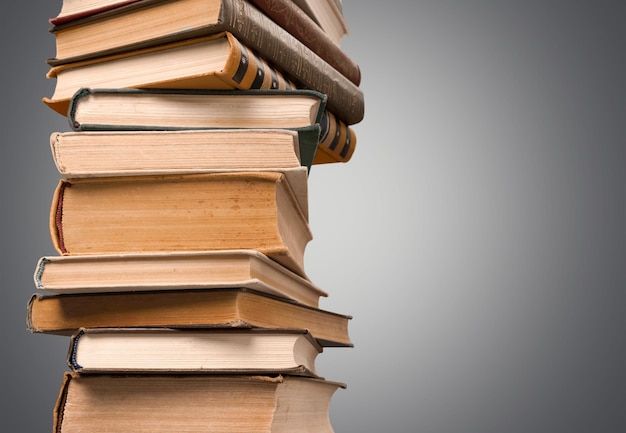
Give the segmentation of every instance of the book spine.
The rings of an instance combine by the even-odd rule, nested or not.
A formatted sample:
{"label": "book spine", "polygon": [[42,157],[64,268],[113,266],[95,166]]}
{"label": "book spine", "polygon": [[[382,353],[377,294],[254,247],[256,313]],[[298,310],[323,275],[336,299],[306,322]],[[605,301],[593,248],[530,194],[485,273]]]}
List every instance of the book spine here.
{"label": "book spine", "polygon": [[219,76],[227,83],[232,86],[239,89],[248,90],[252,89],[257,90],[292,90],[296,88],[295,84],[284,76],[280,71],[259,56],[253,51],[249,49],[230,33],[225,33],[231,45],[231,56],[228,64]]}
{"label": "book spine", "polygon": [[45,286],[41,279],[44,271],[45,267],[49,261],[48,259],[44,258],[40,258],[37,264],[33,278],[34,278],[34,282],[37,289],[43,289]]}
{"label": "book spine", "polygon": [[345,76],[356,85],[360,85],[361,75],[359,65],[355,62],[339,47],[327,35],[312,19],[291,0],[250,0],[250,2],[262,11],[283,28]]}
{"label": "book spine", "polygon": [[73,373],[67,372],[63,372],[63,378],[55,404],[53,412],[53,432],[61,432],[63,423],[65,406],[67,401],[68,390],[70,382],[73,377]]}
{"label": "book spine", "polygon": [[53,201],[51,206],[50,219],[50,230],[54,248],[62,255],[67,255],[67,250],[64,244],[63,235],[62,213],[63,209],[63,201],[65,189],[72,186],[66,179],[60,179],[53,196]]}
{"label": "book spine", "polygon": [[71,371],[77,372],[82,370],[82,366],[77,362],[77,351],[80,338],[85,334],[85,330],[81,328],[78,332],[74,333],[70,338],[70,342],[66,362]]}
{"label": "book spine", "polygon": [[319,164],[349,161],[353,154],[356,146],[356,135],[353,129],[344,122],[338,119],[334,114],[327,111],[320,124],[321,127],[319,145],[314,159],[313,164]]}
{"label": "book spine", "polygon": [[363,92],[356,85],[289,33],[274,22],[266,15],[245,0],[223,0],[223,6],[221,12],[221,19],[225,31],[230,31],[246,45],[257,51],[260,56],[266,59],[275,66],[279,66],[286,74],[304,88],[314,89],[328,96],[328,109],[349,125],[360,122],[364,116],[364,101]]}

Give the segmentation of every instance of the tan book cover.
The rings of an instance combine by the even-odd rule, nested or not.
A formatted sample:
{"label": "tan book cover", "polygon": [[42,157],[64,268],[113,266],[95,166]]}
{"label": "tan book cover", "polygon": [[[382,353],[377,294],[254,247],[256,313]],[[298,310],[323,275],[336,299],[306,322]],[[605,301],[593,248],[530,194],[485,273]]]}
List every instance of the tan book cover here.
{"label": "tan book cover", "polygon": [[220,250],[203,252],[181,253],[90,255],[68,256],[45,256],[39,259],[33,276],[35,287],[44,293],[63,294],[139,291],[241,288],[247,288],[294,300],[313,307],[318,307],[320,297],[328,297],[327,293],[308,280],[300,276],[255,250]]}
{"label": "tan book cover", "polygon": [[70,335],[82,328],[141,327],[198,328],[209,327],[220,327],[233,328],[244,327],[308,329],[316,340],[324,347],[337,346],[341,347],[352,346],[348,331],[350,316],[312,307],[293,301],[252,290],[243,289],[199,290],[101,293],[93,294],[88,293],[51,295],[36,293],[30,298],[27,308],[27,326],[30,332],[61,335]]}

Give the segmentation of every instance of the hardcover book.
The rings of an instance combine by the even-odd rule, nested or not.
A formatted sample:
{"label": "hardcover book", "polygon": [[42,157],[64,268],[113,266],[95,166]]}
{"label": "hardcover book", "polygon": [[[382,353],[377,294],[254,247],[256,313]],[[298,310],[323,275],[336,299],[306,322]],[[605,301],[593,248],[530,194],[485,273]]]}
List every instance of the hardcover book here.
{"label": "hardcover book", "polygon": [[127,254],[64,256],[44,256],[38,260],[33,277],[36,288],[45,293],[57,294],[154,291],[159,290],[170,291],[198,289],[247,288],[277,296],[291,299],[310,306],[318,307],[320,297],[326,297],[327,293],[308,280],[292,272],[255,250],[220,250],[192,253]]}
{"label": "hardcover book", "polygon": [[61,179],[54,193],[50,216],[50,229],[54,246],[61,255],[194,252],[230,249],[252,249],[261,252],[299,275],[306,277],[304,269],[304,249],[312,237],[307,219],[284,175],[279,172],[222,172],[202,174],[69,179]]}
{"label": "hardcover book", "polygon": [[253,432],[283,433],[288,432],[300,432],[333,433],[329,413],[331,397],[337,389],[345,388],[345,384],[307,377],[275,375],[196,375],[192,374],[176,375],[130,375],[90,374],[67,372],[64,377],[54,410],[54,431],[58,433],[75,433],[87,431],[93,433],[124,432],[128,433],[213,432],[230,433]]}
{"label": "hardcover book", "polygon": [[279,129],[216,129],[174,130],[168,131],[148,130],[53,132],[50,137],[52,156],[59,173],[67,177],[95,177],[129,175],[176,174],[240,170],[287,170],[301,167],[310,168],[316,151],[319,132],[319,127],[311,125],[312,133],[299,135],[296,131]]}
{"label": "hardcover book", "polygon": [[35,293],[29,300],[27,308],[27,327],[31,332],[58,335],[73,335],[81,328],[144,327],[195,328],[220,327],[229,329],[238,328],[288,328],[307,329],[322,347],[352,347],[348,331],[349,316],[305,305],[295,301],[244,288],[233,289],[128,292],[60,294],[54,295]]}
{"label": "hardcover book", "polygon": [[225,329],[214,328],[192,329],[158,328],[83,328],[71,337],[67,359],[68,367],[73,371],[85,373],[158,373],[167,374],[184,373],[207,374],[277,374],[319,377],[314,362],[323,349],[306,329],[257,328]]}

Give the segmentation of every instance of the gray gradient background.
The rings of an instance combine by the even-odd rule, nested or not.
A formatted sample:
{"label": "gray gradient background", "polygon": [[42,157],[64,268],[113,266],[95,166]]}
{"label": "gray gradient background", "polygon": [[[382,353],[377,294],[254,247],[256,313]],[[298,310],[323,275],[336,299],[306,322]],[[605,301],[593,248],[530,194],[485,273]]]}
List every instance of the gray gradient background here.
{"label": "gray gradient background", "polygon": [[[362,66],[367,118],[357,126],[358,148],[350,164],[314,167],[310,179],[311,226],[314,236],[304,258],[311,279],[330,294],[321,307],[354,316],[350,329],[355,349],[327,349],[317,360],[321,374],[349,385],[335,394],[332,404],[332,423],[338,432],[501,433],[622,433],[626,430],[625,347],[626,295],[625,247],[626,77],[625,53],[626,7],[623,1],[509,1],[465,0],[401,1],[345,0],[345,14],[352,32],[342,46]],[[2,117],[2,339],[3,347],[2,431],[50,432],[52,411],[65,365],[67,338],[29,334],[25,328],[25,305],[34,288],[31,275],[38,257],[53,253],[48,230],[48,211],[57,176],[47,147],[50,132],[68,129],[65,119],[45,107],[39,99],[52,93],[53,82],[44,77],[54,44],[46,20],[57,13],[61,0],[27,0],[6,3],[2,35],[4,113]]]}

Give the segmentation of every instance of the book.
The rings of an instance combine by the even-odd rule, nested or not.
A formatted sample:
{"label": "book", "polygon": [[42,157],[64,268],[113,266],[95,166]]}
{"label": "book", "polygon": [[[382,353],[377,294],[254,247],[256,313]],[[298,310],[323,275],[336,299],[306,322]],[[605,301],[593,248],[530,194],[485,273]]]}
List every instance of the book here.
{"label": "book", "polygon": [[[170,32],[167,25],[155,24],[146,19],[141,23],[150,31],[161,35],[150,35],[119,52],[88,58],[75,57],[65,58],[56,57],[47,60],[51,67],[46,76],[52,78],[63,81],[58,93],[55,88],[52,99],[69,97],[80,87],[144,87],[209,88],[246,88],[246,83],[234,82],[231,78],[240,62],[231,55],[230,69],[220,74],[227,79],[228,84],[199,77],[208,75],[226,67],[224,60],[229,51],[242,51],[239,47],[228,48],[225,43],[211,51],[210,57],[206,52],[208,48],[203,44],[189,43],[227,33],[235,41],[277,70],[281,71],[300,88],[312,89],[328,95],[328,109],[348,124],[358,123],[364,117],[364,99],[362,90],[345,76],[263,13],[244,0],[222,0],[222,15],[215,24],[203,27],[198,31],[184,28]],[[63,104],[51,104],[53,108],[65,116],[66,110]],[[120,33],[126,39],[136,32],[120,32],[116,27],[113,33]],[[73,78],[69,92],[67,88],[67,74]],[[175,21],[168,15],[164,15],[165,22]],[[190,74],[196,75],[195,81],[189,82]],[[44,102],[50,103],[49,98],[44,98]],[[145,77],[149,73],[154,77]],[[127,57],[138,58],[131,60]]]}
{"label": "book", "polygon": [[46,256],[40,258],[37,262],[33,277],[36,288],[44,293],[59,294],[137,291],[246,288],[294,300],[309,306],[318,307],[320,297],[328,297],[327,293],[308,280],[292,272],[255,250],[219,250],[193,253],[128,254],[112,255]]}
{"label": "book", "polygon": [[[56,57],[65,63],[72,61],[124,51],[137,44],[170,34],[186,34],[191,33],[195,36],[223,31],[229,31],[237,35],[239,26],[234,26],[228,18],[232,12],[232,2],[221,0],[142,0],[137,2],[117,4],[106,11],[100,6],[95,9],[96,13],[84,11],[81,19],[65,20],[49,29],[55,35]],[[340,49],[328,35],[307,15],[291,1],[261,1],[256,0],[248,2],[268,17],[275,23],[351,81],[358,85],[361,78],[359,66],[344,50]],[[256,17],[256,22],[268,26],[267,19]],[[119,28],[132,28],[133,32],[120,32]],[[267,29],[276,29],[275,25]]]}
{"label": "book", "polygon": [[60,294],[54,295],[36,292],[32,295],[27,304],[27,328],[30,332],[57,335],[70,335],[82,328],[143,327],[198,328],[221,327],[229,329],[238,328],[290,328],[307,329],[322,347],[352,347],[348,331],[350,316],[308,306],[298,302],[245,288],[230,288],[232,289],[128,292]]}
{"label": "book", "polygon": [[345,384],[320,379],[297,376],[245,375],[154,375],[90,374],[66,372],[54,408],[53,431],[59,433],[89,432],[93,433],[118,432],[134,433],[197,432],[221,432],[226,433],[259,432],[277,433],[286,432],[302,432],[333,433],[329,411],[332,397],[337,389],[346,388]]}
{"label": "book", "polygon": [[[164,131],[144,130],[71,132],[53,132],[49,138],[53,159],[59,172],[67,177],[93,177],[129,175],[187,173],[200,173],[214,171],[270,169],[277,170],[303,167],[310,168],[317,145],[317,139],[302,143],[295,131],[276,129],[222,129],[204,130],[191,130]],[[307,153],[305,161],[301,161],[301,150],[303,146]],[[313,137],[320,134],[315,130]]]}
{"label": "book", "polygon": [[254,249],[264,254],[301,276],[306,277],[304,269],[304,249],[312,237],[308,222],[284,174],[277,172],[217,172],[219,173],[68,179],[61,179],[54,192],[50,215],[50,230],[54,246],[61,255],[186,252],[232,249]]}
{"label": "book", "polygon": [[[134,89],[128,88],[98,89],[82,88],[75,93],[70,100],[67,117],[71,128],[76,131],[109,130],[136,130],[140,129],[163,130],[217,128],[285,128],[298,130],[301,143],[310,143],[315,135],[318,142],[316,147],[300,145],[305,166],[324,163],[349,161],[356,147],[356,135],[353,129],[326,110],[327,96],[311,90],[214,90]],[[311,129],[311,125],[320,125],[317,135]]]}
{"label": "book", "polygon": [[296,4],[318,24],[329,36],[333,40],[335,44],[340,45],[343,37],[349,34],[349,28],[343,16],[343,11],[341,6],[341,2],[337,3],[337,0],[291,0]]}
{"label": "book", "polygon": [[257,328],[224,330],[216,328],[196,329],[152,328],[83,328],[71,337],[67,358],[68,367],[73,371],[85,373],[159,373],[166,374],[185,373],[208,374],[269,374],[298,375],[310,377],[319,377],[314,362],[323,349],[306,329]]}
{"label": "book", "polygon": [[[53,160],[59,173],[67,177],[94,177],[128,175],[197,173],[216,171],[270,169],[277,170],[303,167],[310,168],[317,148],[319,126],[312,125],[313,130],[312,139],[307,142],[299,138],[307,138],[307,133],[299,137],[296,131],[279,129],[203,129],[167,131],[147,130],[65,132],[53,132],[49,138]],[[301,161],[303,152],[306,157]]]}

